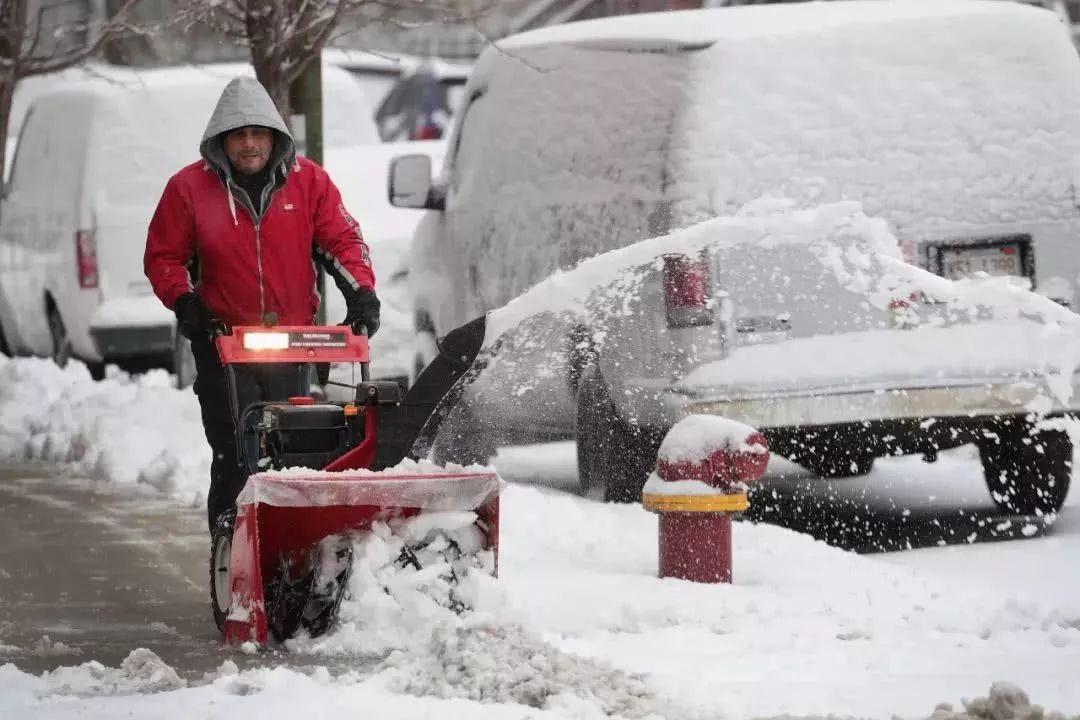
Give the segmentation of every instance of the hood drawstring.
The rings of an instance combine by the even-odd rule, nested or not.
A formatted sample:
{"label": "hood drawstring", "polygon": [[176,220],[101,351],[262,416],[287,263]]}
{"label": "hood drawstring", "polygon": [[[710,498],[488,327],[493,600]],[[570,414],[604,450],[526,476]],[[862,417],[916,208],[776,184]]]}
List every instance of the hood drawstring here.
{"label": "hood drawstring", "polygon": [[235,201],[231,190],[228,185],[228,181],[226,181],[225,188],[228,199],[228,203],[231,215],[234,222],[234,227],[239,225],[238,223],[235,205]]}

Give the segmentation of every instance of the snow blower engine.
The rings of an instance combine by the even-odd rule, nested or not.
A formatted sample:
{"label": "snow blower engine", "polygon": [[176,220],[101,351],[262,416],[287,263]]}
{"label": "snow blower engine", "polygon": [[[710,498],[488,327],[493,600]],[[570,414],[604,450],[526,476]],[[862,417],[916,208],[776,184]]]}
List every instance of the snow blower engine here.
{"label": "snow blower engine", "polygon": [[[438,468],[368,471],[375,457],[379,410],[400,405],[403,392],[396,383],[369,380],[367,338],[342,326],[272,327],[238,327],[216,336],[215,343],[225,371],[237,433],[238,459],[249,475],[232,511],[221,514],[211,535],[211,601],[216,624],[229,644],[253,643],[265,648],[271,634],[281,642],[303,629],[313,637],[330,629],[349,587],[353,542],[378,526],[403,538],[399,567],[421,569],[421,558],[447,565],[451,578],[467,553],[488,553],[491,561],[470,564],[497,573],[498,529],[498,480],[493,472],[454,472]],[[236,365],[264,363],[359,363],[362,381],[355,385],[327,383],[351,389],[351,398],[345,401],[319,401],[307,396],[241,406],[237,390]]]}

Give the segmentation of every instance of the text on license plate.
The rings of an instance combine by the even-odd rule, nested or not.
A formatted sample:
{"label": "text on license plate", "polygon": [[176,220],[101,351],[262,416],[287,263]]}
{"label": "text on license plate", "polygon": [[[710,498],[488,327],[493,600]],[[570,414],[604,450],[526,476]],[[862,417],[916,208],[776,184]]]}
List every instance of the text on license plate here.
{"label": "text on license plate", "polygon": [[947,278],[953,279],[967,277],[979,272],[997,276],[1006,275],[1023,276],[1020,247],[1016,244],[995,246],[966,248],[942,248],[941,253],[942,274]]}

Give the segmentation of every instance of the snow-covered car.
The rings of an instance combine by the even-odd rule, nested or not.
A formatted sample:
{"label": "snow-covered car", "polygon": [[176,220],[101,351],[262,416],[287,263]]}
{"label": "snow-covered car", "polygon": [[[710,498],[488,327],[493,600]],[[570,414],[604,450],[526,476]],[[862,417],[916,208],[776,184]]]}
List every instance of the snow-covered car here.
{"label": "snow-covered car", "polygon": [[[98,374],[106,362],[178,366],[185,353],[174,332],[175,320],[153,294],[141,266],[148,222],[169,176],[198,157],[198,146],[206,122],[226,82],[236,75],[253,73],[249,65],[231,64],[144,71],[101,67],[47,87],[34,100],[22,125],[10,180],[5,188],[0,226],[0,331],[10,353],[52,356],[61,361],[72,355],[87,361]],[[328,68],[324,71],[326,142],[328,148],[379,141],[365,97],[344,69]]]}
{"label": "snow-covered car", "polygon": [[[1075,159],[1080,156],[1080,60],[1056,16],[1015,2],[852,2],[784,4],[633,16],[569,24],[512,37],[481,57],[469,82],[441,176],[433,182],[422,158],[401,158],[393,168],[390,193],[398,205],[428,208],[414,240],[411,264],[418,327],[438,335],[510,301],[532,285],[598,254],[716,217],[733,216],[764,198],[787,198],[795,209],[842,200],[859,201],[868,215],[885,219],[905,258],[955,280],[972,273],[1011,274],[1062,305],[1076,306],[1080,259],[1080,216],[1075,197]],[[676,255],[655,258],[667,276],[636,304],[630,320],[603,329],[577,324],[561,331],[563,366],[528,374],[531,401],[500,407],[499,430],[544,435],[577,432],[581,482],[621,499],[636,497],[661,435],[683,411],[672,395],[691,399],[699,410],[729,413],[767,431],[776,448],[825,476],[865,473],[875,456],[888,452],[932,452],[952,437],[922,432],[921,423],[973,412],[964,393],[985,394],[989,377],[974,370],[956,376],[929,363],[914,373],[869,373],[866,365],[850,366],[823,385],[797,374],[781,385],[727,390],[720,368],[734,364],[733,348],[761,346],[775,353],[813,352],[817,336],[874,329],[861,319],[853,327],[827,293],[788,290],[800,265],[752,255]],[[985,449],[988,480],[996,488],[1008,456],[1010,483],[1020,472],[1027,487],[998,498],[1003,506],[1026,511],[1057,507],[1067,478],[1033,465],[1059,463],[1072,450],[1055,434],[1053,450],[1031,459],[1024,433],[1009,428],[1000,453]],[[889,412],[866,400],[901,389],[925,388],[931,401]],[[977,411],[1013,428],[1022,412],[983,408]]]}

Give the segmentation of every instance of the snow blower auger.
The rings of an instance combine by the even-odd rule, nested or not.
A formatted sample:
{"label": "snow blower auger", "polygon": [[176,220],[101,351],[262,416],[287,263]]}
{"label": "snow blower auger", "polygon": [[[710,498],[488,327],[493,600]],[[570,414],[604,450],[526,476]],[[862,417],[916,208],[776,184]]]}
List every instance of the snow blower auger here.
{"label": "snow blower auger", "polygon": [[[216,337],[217,350],[225,368],[236,427],[241,465],[250,473],[233,512],[222,514],[213,533],[210,572],[212,606],[216,623],[231,646],[252,642],[265,649],[271,633],[280,643],[303,628],[313,637],[331,628],[347,590],[352,558],[352,537],[372,530],[373,524],[410,527],[412,541],[404,546],[399,565],[417,567],[432,546],[432,533],[417,534],[416,528],[439,524],[425,521],[449,515],[461,533],[463,513],[475,545],[491,553],[490,571],[497,574],[499,515],[499,480],[493,472],[367,470],[375,460],[377,437],[376,414],[402,404],[402,393],[397,383],[370,381],[368,371],[368,340],[343,326],[313,327],[237,327]],[[343,386],[355,391],[351,402],[316,401],[306,396],[239,407],[235,366],[250,363],[359,363],[362,382]]]}

